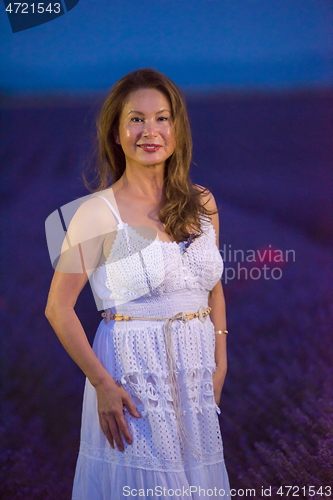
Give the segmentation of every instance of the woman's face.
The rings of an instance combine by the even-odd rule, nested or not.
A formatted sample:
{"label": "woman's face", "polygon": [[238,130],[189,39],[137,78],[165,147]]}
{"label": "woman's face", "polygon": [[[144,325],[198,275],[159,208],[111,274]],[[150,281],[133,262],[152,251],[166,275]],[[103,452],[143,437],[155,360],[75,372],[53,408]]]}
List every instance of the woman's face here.
{"label": "woman's face", "polygon": [[123,107],[119,123],[119,131],[115,138],[117,143],[121,145],[126,158],[126,164],[135,165],[143,165],[150,166],[160,164],[164,165],[165,161],[173,154],[175,147],[174,127],[172,121],[170,104],[166,96],[161,92],[155,89],[140,89],[130,94]]}

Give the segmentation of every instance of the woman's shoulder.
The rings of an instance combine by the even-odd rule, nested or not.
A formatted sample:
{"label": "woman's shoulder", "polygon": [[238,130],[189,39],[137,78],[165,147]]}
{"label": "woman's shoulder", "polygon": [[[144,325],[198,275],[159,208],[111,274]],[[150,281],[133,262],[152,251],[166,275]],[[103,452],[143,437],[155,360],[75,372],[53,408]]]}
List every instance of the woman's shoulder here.
{"label": "woman's shoulder", "polygon": [[[117,214],[117,209],[115,201],[109,191],[105,190],[104,191],[93,193],[75,201],[76,208],[70,221],[68,229],[71,234],[75,234],[87,238],[87,236],[92,237],[106,233],[111,230],[116,230],[118,221],[115,215],[115,211]],[[113,210],[109,209],[111,204]]]}
{"label": "woman's shoulder", "polygon": [[210,216],[209,214],[210,222],[209,226],[214,228],[215,235],[214,235],[217,247],[219,247],[219,221],[218,210],[215,199],[212,193],[206,188],[199,185],[195,185],[202,191],[201,198],[202,203],[205,207],[211,214]]}
{"label": "woman's shoulder", "polygon": [[212,193],[209,189],[202,186],[198,184],[194,184],[194,188],[200,188],[198,189],[201,194],[200,195],[200,199],[203,206],[210,211],[216,211],[217,207],[215,199]]}

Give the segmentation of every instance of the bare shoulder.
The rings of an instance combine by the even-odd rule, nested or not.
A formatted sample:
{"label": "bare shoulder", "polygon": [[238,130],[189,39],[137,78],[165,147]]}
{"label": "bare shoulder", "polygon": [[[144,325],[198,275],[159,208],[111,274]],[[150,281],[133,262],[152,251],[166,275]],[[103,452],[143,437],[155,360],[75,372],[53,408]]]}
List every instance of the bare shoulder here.
{"label": "bare shoulder", "polygon": [[[106,202],[97,195],[89,195],[74,202],[72,210],[67,209],[67,211],[69,222],[67,230],[67,235],[73,244],[80,243],[87,240],[105,235],[110,232],[117,230],[117,221]],[[70,211],[73,212],[71,216],[69,215]],[[115,212],[118,211],[114,207]],[[108,201],[112,203],[110,199]]]}
{"label": "bare shoulder", "polygon": [[216,244],[219,249],[219,220],[218,211],[215,199],[213,195],[208,189],[196,184],[195,186],[197,186],[200,190],[204,190],[204,191],[201,196],[202,203],[205,207],[207,209],[212,212],[216,212],[214,214],[210,216],[211,222],[214,228],[216,236]]}
{"label": "bare shoulder", "polygon": [[200,197],[203,205],[209,210],[212,211],[216,211],[217,207],[215,199],[212,193],[206,188],[200,185],[196,184],[193,185],[197,187],[203,192]]}

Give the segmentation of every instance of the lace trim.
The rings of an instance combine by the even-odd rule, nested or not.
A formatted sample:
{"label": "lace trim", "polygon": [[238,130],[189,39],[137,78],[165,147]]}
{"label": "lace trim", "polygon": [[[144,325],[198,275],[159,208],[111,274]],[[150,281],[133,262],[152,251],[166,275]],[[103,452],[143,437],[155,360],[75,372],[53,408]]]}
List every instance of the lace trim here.
{"label": "lace trim", "polygon": [[166,472],[180,472],[184,470],[190,470],[199,469],[204,466],[224,463],[223,452],[218,452],[210,454],[206,453],[202,453],[202,460],[195,464],[180,460],[172,460],[158,459],[154,457],[140,456],[126,454],[126,449],[123,453],[112,449],[106,450],[102,448],[98,448],[85,442],[81,441],[79,455],[83,456],[89,459],[106,462],[111,464],[131,467],[137,469]]}
{"label": "lace trim", "polygon": [[[164,412],[175,413],[169,379],[167,374],[157,373],[150,371],[143,372],[133,371],[124,374],[121,378],[121,382],[134,400],[142,416],[145,417],[150,413],[159,413],[162,419],[165,420]],[[188,412],[201,413],[205,410],[214,409],[219,415],[221,412],[219,406],[215,403],[212,379],[212,373],[216,367],[200,367],[180,371],[179,376],[181,391],[181,412],[184,416]]]}

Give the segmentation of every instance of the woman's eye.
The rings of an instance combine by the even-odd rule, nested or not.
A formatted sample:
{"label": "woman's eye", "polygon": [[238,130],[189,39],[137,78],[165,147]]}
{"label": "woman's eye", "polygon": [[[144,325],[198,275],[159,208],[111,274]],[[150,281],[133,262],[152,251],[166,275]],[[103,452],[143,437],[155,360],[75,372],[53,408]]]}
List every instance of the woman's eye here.
{"label": "woman's eye", "polygon": [[[143,118],[137,117],[135,117],[135,116],[131,118],[131,122],[138,123],[143,122],[144,120]],[[161,121],[162,122],[170,120],[168,119],[170,118],[165,116],[161,116],[157,118],[157,121]]]}

